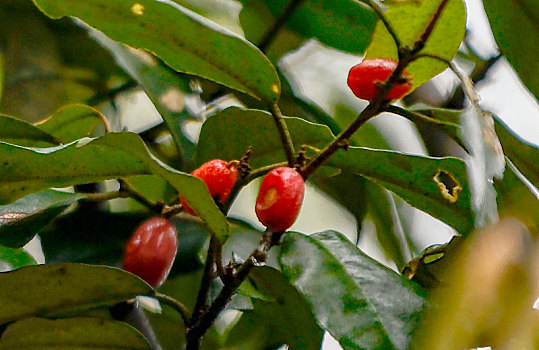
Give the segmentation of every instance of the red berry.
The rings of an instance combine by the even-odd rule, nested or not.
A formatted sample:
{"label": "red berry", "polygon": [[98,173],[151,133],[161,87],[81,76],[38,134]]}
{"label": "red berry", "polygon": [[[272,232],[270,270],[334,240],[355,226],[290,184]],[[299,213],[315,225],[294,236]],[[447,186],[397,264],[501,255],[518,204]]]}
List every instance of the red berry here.
{"label": "red berry", "polygon": [[[379,89],[377,85],[386,81],[397,67],[397,61],[386,58],[376,58],[374,59],[368,59],[355,66],[350,69],[347,81],[348,85],[354,94],[358,97],[365,100],[372,101],[378,93]],[[412,78],[411,74],[404,70],[401,75],[401,81],[397,82],[385,98],[384,101],[389,101],[402,98],[412,89]]]}
{"label": "red berry", "polygon": [[[228,196],[236,180],[237,172],[236,167],[230,165],[230,163],[220,159],[216,159],[205,163],[191,173],[191,175],[195,176],[203,180],[215,201],[219,203],[224,203]],[[197,215],[187,204],[183,196],[180,195],[180,200],[184,210],[191,215]]]}
{"label": "red berry", "polygon": [[123,264],[123,269],[132,273],[138,276],[155,288],[161,285],[166,279],[174,261],[177,249],[177,233],[173,224],[169,221],[163,218],[157,217],[153,217],[144,222],[138,227],[125,248]]}
{"label": "red berry", "polygon": [[295,221],[299,213],[302,204],[304,193],[304,181],[301,175],[294,169],[287,167],[280,167],[274,169],[267,174],[262,181],[256,202],[256,214],[259,219],[270,231],[279,232],[287,230]]}

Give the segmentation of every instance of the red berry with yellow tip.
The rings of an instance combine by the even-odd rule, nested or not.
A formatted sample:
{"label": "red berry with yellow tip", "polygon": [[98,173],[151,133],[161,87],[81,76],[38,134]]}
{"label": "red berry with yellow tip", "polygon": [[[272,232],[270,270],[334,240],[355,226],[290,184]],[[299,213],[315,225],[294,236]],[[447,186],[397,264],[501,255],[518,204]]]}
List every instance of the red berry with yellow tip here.
{"label": "red berry with yellow tip", "polygon": [[[354,94],[359,98],[371,101],[379,94],[379,86],[387,80],[395,70],[397,66],[397,61],[387,58],[376,58],[374,59],[367,59],[350,69],[348,76],[347,83]],[[413,76],[404,69],[399,79],[384,99],[386,102],[404,97],[412,88]]]}
{"label": "red berry with yellow tip", "polygon": [[122,268],[140,277],[153,287],[156,288],[162,284],[166,279],[174,261],[176,254],[178,244],[177,239],[177,232],[174,225],[166,219],[159,217],[154,217],[147,220],[138,227],[125,248]]}
{"label": "red berry with yellow tip", "polygon": [[[218,203],[224,203],[228,196],[236,180],[237,174],[237,168],[224,160],[216,159],[205,163],[190,174],[201,179],[206,185],[212,198]],[[197,215],[188,205],[183,196],[180,195],[180,199],[183,209],[188,213],[192,215]]]}
{"label": "red berry with yellow tip", "polygon": [[270,231],[277,232],[281,232],[287,230],[295,221],[299,213],[302,203],[304,195],[304,181],[301,175],[295,169],[287,167],[280,167],[272,170],[265,176],[261,184],[256,203],[255,210],[258,218]]}

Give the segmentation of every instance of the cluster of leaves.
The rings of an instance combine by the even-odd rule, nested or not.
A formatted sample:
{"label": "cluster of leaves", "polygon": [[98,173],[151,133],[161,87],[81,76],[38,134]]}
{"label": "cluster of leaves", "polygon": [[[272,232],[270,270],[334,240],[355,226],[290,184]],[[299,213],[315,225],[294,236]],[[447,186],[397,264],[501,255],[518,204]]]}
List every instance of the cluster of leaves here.
{"label": "cluster of leaves", "polygon": [[[163,304],[162,313],[148,314],[153,330],[145,336],[109,311],[109,307],[141,295],[155,296],[156,292],[139,278],[117,269],[124,245],[134,228],[149,216],[175,206],[180,192],[202,220],[178,214],[172,218],[179,234],[180,245],[172,274],[159,291],[195,311],[199,287],[206,276],[199,256],[209,235],[223,247],[224,263],[245,261],[260,239],[261,232],[245,222],[228,218],[210,197],[203,183],[187,173],[210,159],[240,159],[250,147],[249,165],[254,172],[289,160],[275,121],[277,105],[287,117],[276,116],[285,123],[293,145],[311,159],[333,142],[364,106],[344,98],[345,81],[337,82],[337,96],[326,103],[311,100],[300,87],[310,83],[294,80],[294,70],[283,62],[315,41],[329,50],[373,57],[402,58],[402,48],[413,48],[439,13],[416,59],[408,65],[415,89],[445,69],[455,55],[470,59],[471,53],[458,53],[465,33],[465,9],[462,0],[394,1],[384,8],[374,1],[279,0],[137,0],[4,0],[0,5],[0,31],[4,36],[0,58],[0,161],[0,264],[6,272],[0,275],[0,324],[2,328],[0,348],[44,348],[48,347],[148,349],[156,338],[164,349],[175,349],[186,341],[184,325],[176,310]],[[377,237],[387,257],[404,273],[400,275],[367,256],[340,233],[330,230],[309,235],[287,232],[280,246],[269,254],[268,267],[254,266],[225,311],[236,318],[220,317],[203,337],[202,348],[269,349],[285,344],[294,349],[319,349],[326,330],[346,349],[380,349],[433,348],[445,330],[459,328],[465,309],[452,310],[443,296],[430,298],[430,291],[441,279],[473,281],[478,275],[468,274],[467,264],[455,258],[453,275],[442,274],[453,251],[475,252],[484,240],[504,245],[503,235],[475,241],[470,234],[499,213],[518,217],[528,228],[510,222],[503,230],[522,230],[521,241],[529,240],[527,229],[537,238],[539,207],[532,184],[539,184],[539,153],[536,146],[521,142],[499,121],[495,126],[508,163],[503,177],[492,184],[501,155],[491,145],[499,141],[495,135],[480,142],[488,120],[479,109],[453,110],[418,105],[384,106],[385,111],[411,119],[425,136],[439,131],[450,137],[453,146],[474,156],[467,164],[462,158],[413,155],[392,149],[371,122],[364,125],[309,178],[310,183],[344,206],[359,222],[374,221]],[[465,249],[455,242],[420,253],[401,224],[404,215],[395,204],[401,200],[449,225],[468,242]],[[142,88],[162,117],[163,122],[136,133],[123,131],[116,104],[118,95]],[[521,37],[502,20],[491,23],[501,48],[532,93],[537,97],[539,76],[535,59],[520,44]],[[500,264],[500,286],[522,281],[531,286],[533,273],[510,274],[516,255],[533,266],[533,255],[522,248],[518,237],[510,240],[512,251]],[[444,348],[471,347],[497,329],[476,327],[476,336],[463,340],[455,330]],[[35,260],[21,248],[38,233],[47,265],[34,266]],[[494,20],[510,5],[499,0],[484,1],[487,12]],[[216,112],[208,117],[189,105],[190,99],[216,105]],[[532,293],[524,287],[511,295],[522,301],[513,309],[524,310]],[[239,107],[221,109],[216,97],[233,95]],[[533,326],[519,333],[518,344],[533,345]],[[210,302],[215,299],[227,280],[215,279],[210,287]],[[204,121],[196,143],[186,126]],[[487,339],[494,345],[507,341],[506,333]],[[106,180],[118,180],[121,190],[105,191],[112,186]],[[529,14],[511,10],[529,25]],[[448,321],[439,326],[434,321],[442,312]],[[539,35],[532,17],[529,35]],[[484,262],[486,255],[477,253],[473,261]],[[487,309],[495,305],[495,300],[480,305]],[[122,196],[127,202],[107,201]],[[528,1],[532,14],[538,7]],[[485,68],[477,59],[476,71]],[[474,306],[473,293],[466,301]],[[440,308],[426,308],[430,301]],[[506,311],[504,321],[515,315]]]}

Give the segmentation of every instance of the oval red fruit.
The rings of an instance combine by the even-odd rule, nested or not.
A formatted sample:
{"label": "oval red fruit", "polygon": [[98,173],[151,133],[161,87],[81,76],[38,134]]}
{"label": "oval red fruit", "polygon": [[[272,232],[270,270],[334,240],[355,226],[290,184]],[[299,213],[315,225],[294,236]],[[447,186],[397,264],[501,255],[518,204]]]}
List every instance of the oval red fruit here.
{"label": "oval red fruit", "polygon": [[173,224],[169,221],[163,218],[157,217],[153,217],[144,222],[138,227],[125,248],[123,264],[123,269],[132,273],[138,276],[155,288],[161,285],[166,279],[174,261],[177,249],[177,232]]}
{"label": "oval red fruit", "polygon": [[[191,173],[191,175],[198,177],[205,183],[212,197],[217,203],[224,203],[230,192],[236,180],[237,173],[237,169],[228,162],[219,159],[215,159],[205,163]],[[180,200],[184,210],[191,215],[197,215],[187,204],[183,196],[180,195]]]}
{"label": "oval red fruit", "polygon": [[295,221],[299,213],[302,203],[304,195],[304,181],[301,175],[294,169],[287,167],[279,167],[271,171],[264,177],[257,197],[255,210],[258,218],[270,231],[279,232],[287,230]]}
{"label": "oval red fruit", "polygon": [[[351,68],[348,75],[347,84],[355,95],[360,98],[371,101],[375,98],[379,91],[378,84],[386,81],[397,67],[397,61],[386,58],[376,58],[374,59],[368,59]],[[412,78],[411,74],[404,70],[401,75],[401,79],[394,86],[383,101],[389,101],[402,98],[412,89]]]}

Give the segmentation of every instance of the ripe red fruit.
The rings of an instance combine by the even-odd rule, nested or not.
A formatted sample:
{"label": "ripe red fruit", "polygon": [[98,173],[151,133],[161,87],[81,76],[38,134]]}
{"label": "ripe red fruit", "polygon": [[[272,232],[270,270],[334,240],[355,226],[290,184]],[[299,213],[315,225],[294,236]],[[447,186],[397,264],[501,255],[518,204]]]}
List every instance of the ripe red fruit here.
{"label": "ripe red fruit", "polygon": [[[375,98],[379,91],[377,84],[385,82],[390,76],[396,68],[398,63],[394,60],[386,58],[377,58],[373,59],[368,59],[355,66],[350,69],[347,81],[348,85],[354,94],[359,98],[371,101]],[[384,101],[389,101],[401,98],[407,94],[412,89],[412,75],[405,70],[401,74],[400,80],[394,86],[384,99]]]}
{"label": "ripe red fruit", "polygon": [[138,227],[125,248],[123,264],[123,269],[132,273],[138,276],[155,288],[161,285],[166,279],[174,261],[177,249],[177,232],[173,224],[169,221],[163,218],[157,217],[153,217],[144,222]]}
{"label": "ripe red fruit", "polygon": [[[230,192],[236,180],[237,173],[237,169],[228,162],[219,159],[215,159],[205,163],[191,173],[191,175],[195,176],[203,180],[215,201],[219,203],[224,203]],[[184,210],[191,215],[197,215],[187,204],[184,198],[180,194],[180,200]]]}
{"label": "ripe red fruit", "polygon": [[258,218],[270,231],[279,232],[287,230],[295,221],[299,213],[302,203],[304,195],[304,181],[301,175],[294,169],[287,167],[280,167],[272,170],[264,177],[257,197],[255,210]]}

